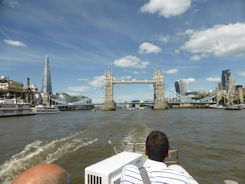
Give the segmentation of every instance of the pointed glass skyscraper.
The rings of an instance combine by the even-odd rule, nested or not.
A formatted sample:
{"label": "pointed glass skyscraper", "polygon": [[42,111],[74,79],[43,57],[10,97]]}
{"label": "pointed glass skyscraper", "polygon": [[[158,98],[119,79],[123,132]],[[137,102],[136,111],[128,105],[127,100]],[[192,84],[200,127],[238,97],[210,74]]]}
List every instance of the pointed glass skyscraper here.
{"label": "pointed glass skyscraper", "polygon": [[52,94],[52,89],[51,76],[49,68],[49,60],[48,56],[46,56],[44,69],[43,73],[43,77],[42,84],[41,92],[45,94]]}

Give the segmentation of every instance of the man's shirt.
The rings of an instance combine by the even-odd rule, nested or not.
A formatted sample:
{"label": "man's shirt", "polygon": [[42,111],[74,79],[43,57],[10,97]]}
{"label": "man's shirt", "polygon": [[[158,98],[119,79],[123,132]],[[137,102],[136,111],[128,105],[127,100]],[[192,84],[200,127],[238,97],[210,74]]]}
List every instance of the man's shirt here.
{"label": "man's shirt", "polygon": [[[146,169],[150,180],[152,184],[189,184],[189,180],[188,176],[171,169],[168,168],[167,165],[162,162],[154,161],[149,159],[145,162],[144,166]],[[137,167],[133,165],[128,165],[123,168],[123,169],[121,177],[121,184],[143,184],[143,182],[141,176]]]}

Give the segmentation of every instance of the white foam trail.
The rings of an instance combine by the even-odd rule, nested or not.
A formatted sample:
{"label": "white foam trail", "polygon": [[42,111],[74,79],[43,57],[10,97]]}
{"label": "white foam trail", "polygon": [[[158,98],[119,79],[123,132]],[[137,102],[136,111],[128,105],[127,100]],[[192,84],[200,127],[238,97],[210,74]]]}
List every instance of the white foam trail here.
{"label": "white foam trail", "polygon": [[42,143],[42,141],[38,140],[36,141],[35,141],[32,143],[25,146],[24,150],[17,154],[13,156],[12,155],[12,159],[17,158],[21,158],[29,152],[34,148],[34,149],[39,147]]}
{"label": "white foam trail", "polygon": [[[74,152],[85,146],[87,146],[91,144],[92,144],[98,140],[96,139],[83,143],[82,143],[82,139],[78,139],[73,142],[75,143],[66,144],[61,147],[60,147],[54,152],[47,155],[46,160],[42,161],[45,163],[51,163],[62,158],[68,153]],[[80,145],[79,145],[81,142],[82,144]]]}
{"label": "white foam trail", "polygon": [[[11,171],[17,172],[15,171],[23,167],[23,163],[27,160],[31,158],[39,153],[42,147],[41,148],[37,147],[40,146],[42,142],[43,141],[36,141],[32,143],[27,145],[24,149],[24,150],[17,154],[13,156],[12,157],[9,161],[7,161],[3,164],[0,167],[1,169],[0,174],[0,178],[7,174]],[[31,148],[32,149],[36,150],[34,152],[30,152]],[[28,153],[29,152],[31,153]]]}
{"label": "white foam trail", "polygon": [[83,132],[79,132],[70,136],[56,140],[50,142],[37,140],[30,144],[26,145],[24,149],[19,153],[13,156],[12,157],[12,158],[1,165],[0,166],[0,182],[2,181],[4,183],[8,183],[17,175],[22,171],[26,170],[26,169],[31,167],[34,165],[42,163],[51,163],[63,157],[67,154],[76,151],[82,147],[92,144],[97,141],[97,139],[91,140],[87,138],[75,138],[78,136]]}
{"label": "white foam trail", "polygon": [[132,143],[134,139],[133,138],[131,134],[127,135],[125,138],[124,136],[123,143]]}

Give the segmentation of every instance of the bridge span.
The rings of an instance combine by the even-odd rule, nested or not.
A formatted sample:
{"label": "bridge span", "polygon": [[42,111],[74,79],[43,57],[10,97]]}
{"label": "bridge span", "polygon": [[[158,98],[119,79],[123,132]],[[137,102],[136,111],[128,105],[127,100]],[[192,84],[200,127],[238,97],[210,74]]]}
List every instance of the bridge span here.
{"label": "bridge span", "polygon": [[153,80],[115,80],[114,79],[113,84],[153,84],[156,82]]}

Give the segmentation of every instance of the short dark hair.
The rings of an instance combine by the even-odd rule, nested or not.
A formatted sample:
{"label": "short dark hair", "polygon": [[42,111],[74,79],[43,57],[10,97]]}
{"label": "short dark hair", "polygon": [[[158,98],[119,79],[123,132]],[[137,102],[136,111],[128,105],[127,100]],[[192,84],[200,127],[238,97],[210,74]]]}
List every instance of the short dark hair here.
{"label": "short dark hair", "polygon": [[169,148],[169,143],[168,138],[163,132],[159,131],[152,131],[148,136],[146,140],[146,148],[147,154],[149,159],[157,161],[163,162],[168,153],[170,146]]}

